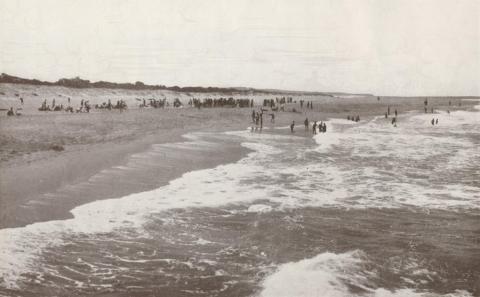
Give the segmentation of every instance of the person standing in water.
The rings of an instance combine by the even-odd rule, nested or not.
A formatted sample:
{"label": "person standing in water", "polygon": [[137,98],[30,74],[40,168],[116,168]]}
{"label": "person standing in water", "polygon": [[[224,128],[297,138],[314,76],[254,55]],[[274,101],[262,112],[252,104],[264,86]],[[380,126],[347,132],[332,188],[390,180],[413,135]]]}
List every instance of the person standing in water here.
{"label": "person standing in water", "polygon": [[294,133],[294,129],[295,123],[293,120],[290,126],[291,132],[292,133]]}
{"label": "person standing in water", "polygon": [[306,118],[304,122],[305,127],[305,131],[308,131],[309,123],[308,118]]}
{"label": "person standing in water", "polygon": [[314,135],[318,133],[316,133],[317,126],[317,122],[315,121],[312,127],[312,132]]}
{"label": "person standing in water", "polygon": [[431,123],[433,125],[435,125],[435,120],[436,119],[432,118]]}

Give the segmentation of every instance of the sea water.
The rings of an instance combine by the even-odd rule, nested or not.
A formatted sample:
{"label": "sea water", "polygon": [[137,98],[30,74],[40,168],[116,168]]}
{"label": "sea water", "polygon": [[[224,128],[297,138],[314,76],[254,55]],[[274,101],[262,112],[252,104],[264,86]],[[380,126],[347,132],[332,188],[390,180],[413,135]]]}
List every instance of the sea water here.
{"label": "sea water", "polygon": [[[328,132],[312,135],[299,128],[292,135],[287,129],[266,129],[262,133],[249,130],[215,134],[199,133],[187,135],[188,142],[155,145],[146,155],[133,156],[140,159],[174,149],[206,151],[221,142],[237,143],[249,149],[250,153],[238,162],[187,173],[158,189],[82,205],[72,210],[73,219],[36,223],[25,227],[0,230],[0,296],[356,296],[478,296],[480,292],[480,123],[478,111],[457,111],[449,113],[427,114],[409,113],[399,116],[396,128],[386,119],[379,117],[357,123],[339,119],[327,121]],[[139,169],[136,163],[112,168],[110,174]],[[432,117],[440,119],[438,125],[430,125]]]}

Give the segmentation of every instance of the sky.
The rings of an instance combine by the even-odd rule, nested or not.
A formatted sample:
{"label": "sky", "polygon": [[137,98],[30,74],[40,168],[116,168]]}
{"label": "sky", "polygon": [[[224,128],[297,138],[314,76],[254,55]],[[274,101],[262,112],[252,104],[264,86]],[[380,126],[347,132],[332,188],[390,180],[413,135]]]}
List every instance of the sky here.
{"label": "sky", "polygon": [[155,1],[97,0],[0,0],[0,72],[23,77],[52,81],[78,76],[93,81],[136,82],[167,85],[272,88],[289,90],[324,91],[406,96],[419,95],[480,95],[480,1],[474,0],[242,0],[227,1],[211,0],[161,0]]}

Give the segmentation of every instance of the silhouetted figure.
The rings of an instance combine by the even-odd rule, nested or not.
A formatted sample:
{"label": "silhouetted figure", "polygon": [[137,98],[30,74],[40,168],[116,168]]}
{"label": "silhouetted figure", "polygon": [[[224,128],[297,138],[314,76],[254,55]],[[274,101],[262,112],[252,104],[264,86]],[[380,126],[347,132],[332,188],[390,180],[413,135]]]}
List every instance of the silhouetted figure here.
{"label": "silhouetted figure", "polygon": [[431,124],[434,125],[435,125],[435,121],[432,117]]}
{"label": "silhouetted figure", "polygon": [[306,118],[304,122],[305,127],[305,131],[308,131],[309,123],[308,118]]}
{"label": "silhouetted figure", "polygon": [[435,122],[436,125],[438,125],[438,117]]}
{"label": "silhouetted figure", "polygon": [[315,121],[312,127],[312,131],[314,135],[317,134],[317,130],[316,132],[317,126],[317,122]]}
{"label": "silhouetted figure", "polygon": [[15,114],[12,107],[10,107],[10,108],[7,112],[7,116],[14,116]]}
{"label": "silhouetted figure", "polygon": [[394,112],[395,113],[395,117],[397,117],[397,113],[398,115],[397,110],[396,108]]}
{"label": "silhouetted figure", "polygon": [[290,126],[291,132],[292,134],[294,131],[295,122],[293,120]]}

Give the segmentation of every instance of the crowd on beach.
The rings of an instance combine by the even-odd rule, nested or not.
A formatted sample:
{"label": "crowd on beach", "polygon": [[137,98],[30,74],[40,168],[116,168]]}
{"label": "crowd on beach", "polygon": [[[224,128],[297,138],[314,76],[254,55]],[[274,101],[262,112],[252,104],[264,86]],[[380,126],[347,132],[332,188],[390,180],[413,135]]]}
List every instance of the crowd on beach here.
{"label": "crowd on beach", "polygon": [[226,98],[222,97],[220,98],[204,98],[203,100],[198,98],[193,98],[189,100],[188,105],[198,108],[202,108],[227,107],[237,107],[242,108],[249,107],[253,107],[254,103],[253,99],[244,98],[242,99],[235,99],[232,97]]}
{"label": "crowd on beach", "polygon": [[[51,104],[48,104],[46,98],[38,109],[40,111],[63,111],[72,113],[76,112],[77,113],[83,113],[81,112],[89,113],[92,108],[91,104],[90,104],[89,100],[82,99],[78,108],[74,109],[71,105],[71,99],[67,97],[67,105],[60,104],[60,105],[56,104],[55,99],[52,100]],[[108,101],[101,104],[95,104],[94,109],[106,109],[110,110],[114,109],[123,110],[127,108],[126,102],[123,100],[117,100],[115,104],[112,103],[110,99]]]}
{"label": "crowd on beach", "polygon": [[[300,110],[313,110],[314,102],[301,99],[297,102],[293,97],[283,97],[279,97],[264,99],[259,111],[252,110],[252,130],[262,130],[265,113],[269,117],[271,123],[275,123],[275,112],[282,111],[286,111],[286,104],[299,104]],[[57,104],[54,98],[52,99],[50,105],[45,98],[38,109],[40,111],[62,111],[72,113],[89,113],[92,108],[100,110],[117,110],[122,111],[127,109],[127,104],[125,100],[119,99],[114,103],[109,99],[105,102],[92,106],[88,100],[82,99],[78,108],[74,108],[71,104],[71,98],[67,97],[67,104]],[[198,108],[219,108],[226,107],[249,108],[254,108],[255,104],[254,100],[250,98],[244,98],[236,99],[232,97],[222,97],[216,98],[208,97],[203,99],[197,98],[191,98],[188,102],[188,106]],[[138,101],[140,101],[139,108],[163,108],[172,106],[177,109],[184,106],[180,99],[175,98],[171,104],[166,98],[160,99],[151,98],[147,99],[134,98]],[[387,106],[384,116],[387,119],[391,118],[391,125],[397,128],[398,118],[398,112],[396,108],[391,113],[391,107]],[[312,130],[312,134],[322,133],[326,132],[327,128],[324,122],[313,121]],[[424,112],[427,113],[429,109],[432,114],[436,113],[434,107],[429,105],[428,98],[424,98]],[[21,107],[15,110],[11,107],[7,112],[7,116],[20,115]],[[347,120],[356,122],[360,122],[360,115],[347,115]],[[438,117],[433,119],[429,122],[433,125],[438,125],[439,121]],[[304,122],[306,131],[309,131],[309,121],[307,117]],[[295,123],[294,120],[290,126],[291,132],[294,133]],[[19,99],[22,106],[24,105],[24,98],[16,95]],[[291,111],[296,112],[296,108],[292,108]],[[459,101],[457,106],[461,106],[461,101]],[[376,97],[379,102],[381,97]],[[451,106],[452,102],[447,102]],[[446,113],[450,113],[449,108]]]}

